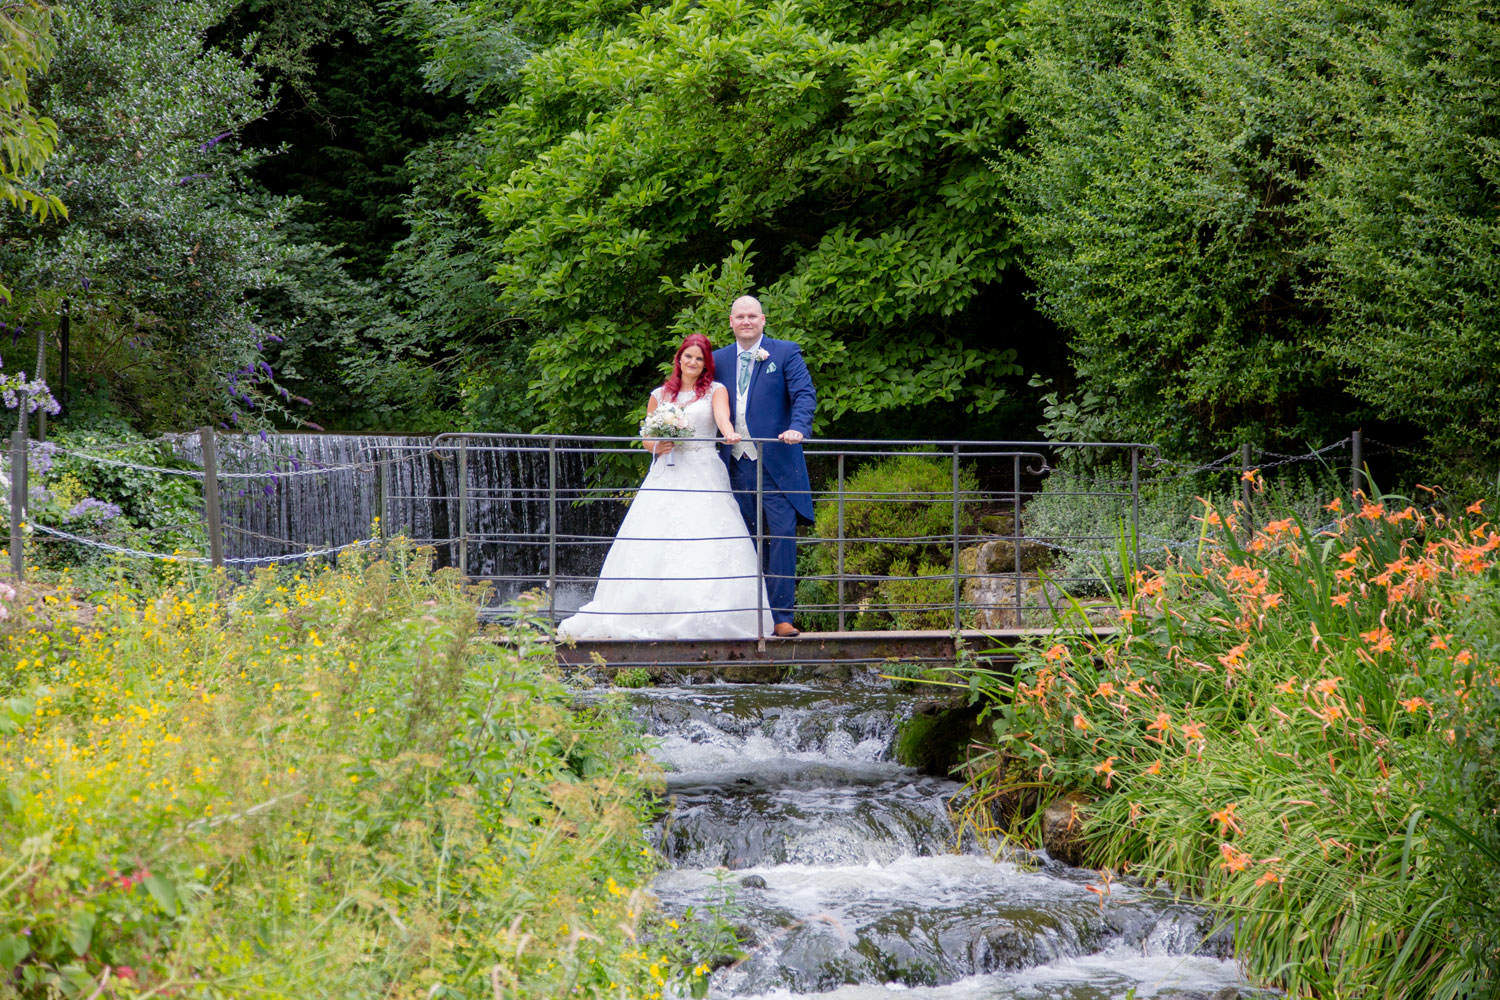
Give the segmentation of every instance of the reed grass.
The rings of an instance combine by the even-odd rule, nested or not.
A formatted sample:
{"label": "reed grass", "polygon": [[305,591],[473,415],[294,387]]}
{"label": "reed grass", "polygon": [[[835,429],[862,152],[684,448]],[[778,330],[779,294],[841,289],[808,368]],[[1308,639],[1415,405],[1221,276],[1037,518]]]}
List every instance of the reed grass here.
{"label": "reed grass", "polygon": [[1359,498],[1349,508],[1336,499],[1319,527],[1287,515],[1249,531],[1239,506],[1223,511],[1202,505],[1197,550],[1154,560],[1163,568],[1134,571],[1116,598],[1123,625],[1117,632],[1095,631],[1077,606],[1059,610],[1057,637],[1027,648],[1010,678],[966,664],[958,677],[984,699],[995,739],[970,760],[978,804],[1082,788],[1095,797],[1084,826],[1092,862],[1206,900],[1233,926],[1239,955],[1252,974],[1297,996],[1439,998],[1491,996],[1500,985],[1500,919],[1494,899],[1500,884],[1500,768],[1495,735],[1500,729],[1500,538],[1479,502],[1454,517],[1395,497]]}

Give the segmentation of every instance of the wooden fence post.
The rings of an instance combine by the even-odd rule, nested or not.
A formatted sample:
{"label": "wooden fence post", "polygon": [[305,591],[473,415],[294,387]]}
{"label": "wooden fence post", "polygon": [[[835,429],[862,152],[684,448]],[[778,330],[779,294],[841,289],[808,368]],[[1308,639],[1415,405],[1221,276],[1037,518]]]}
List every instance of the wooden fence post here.
{"label": "wooden fence post", "polygon": [[26,481],[27,449],[26,422],[24,416],[12,435],[11,448],[10,535],[9,539],[11,571],[18,582],[24,581],[24,541],[22,527],[26,512],[27,488]]}
{"label": "wooden fence post", "polygon": [[212,428],[206,426],[198,428],[203,472],[203,489],[206,527],[212,566],[222,568],[225,564],[223,546],[222,513],[217,472],[216,437]]}

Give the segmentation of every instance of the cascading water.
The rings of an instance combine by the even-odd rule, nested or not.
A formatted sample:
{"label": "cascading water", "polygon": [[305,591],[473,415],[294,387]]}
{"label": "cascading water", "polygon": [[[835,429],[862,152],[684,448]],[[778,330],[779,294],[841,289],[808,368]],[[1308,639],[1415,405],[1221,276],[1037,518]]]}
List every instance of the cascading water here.
{"label": "cascading water", "polygon": [[[484,439],[461,450],[456,442],[436,449],[433,437],[412,436],[310,434],[278,434],[268,440],[248,435],[219,435],[217,445],[224,510],[226,555],[232,558],[277,556],[313,549],[345,545],[370,537],[378,513],[384,535],[402,534],[419,543],[434,545],[439,565],[460,565],[460,538],[467,538],[467,569],[472,578],[494,580],[494,602],[505,603],[524,590],[547,584],[549,559],[548,524],[553,507],[557,512],[556,576],[592,580],[602,563],[605,547],[623,515],[622,506],[601,495],[584,495],[593,461],[585,450],[563,447],[549,458],[545,445],[526,439]],[[587,598],[592,586],[558,587],[558,609],[573,610]],[[201,464],[199,437],[186,434],[173,442],[180,457]],[[549,480],[556,463],[556,505],[549,501]],[[460,467],[468,503],[460,503]]]}
{"label": "cascading water", "polygon": [[730,917],[746,938],[746,957],[713,973],[710,997],[869,999],[899,995],[927,1000],[1163,998],[1214,1000],[1264,995],[1241,977],[1228,957],[1228,941],[1201,910],[1116,881],[1105,896],[1097,873],[1065,867],[1042,855],[1019,854],[997,861],[974,842],[956,846],[947,804],[961,789],[953,782],[923,776],[892,761],[894,734],[911,698],[878,684],[822,688],[800,685],[711,685],[643,690],[632,694],[636,717],[657,740],[654,752],[667,771],[668,810],[661,824],[660,849],[674,867],[658,877],[654,888],[668,910],[704,912],[731,889]]}

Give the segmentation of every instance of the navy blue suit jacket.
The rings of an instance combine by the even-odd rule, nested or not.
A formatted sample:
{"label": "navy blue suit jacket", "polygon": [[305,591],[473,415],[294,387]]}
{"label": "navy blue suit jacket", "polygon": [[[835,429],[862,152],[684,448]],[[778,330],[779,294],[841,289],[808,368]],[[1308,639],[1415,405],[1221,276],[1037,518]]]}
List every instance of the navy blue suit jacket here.
{"label": "navy blue suit jacket", "polygon": [[[767,360],[753,364],[747,395],[747,426],[753,438],[773,438],[789,428],[809,437],[817,399],[812,380],[797,343],[762,336],[761,346],[769,355]],[[813,516],[809,477],[801,444],[771,443],[757,444],[769,490],[773,489],[786,495],[801,519],[811,523]],[[737,420],[738,344],[732,340],[730,344],[714,352],[716,378],[728,388],[731,423]],[[732,449],[722,445],[721,456],[728,464]]]}

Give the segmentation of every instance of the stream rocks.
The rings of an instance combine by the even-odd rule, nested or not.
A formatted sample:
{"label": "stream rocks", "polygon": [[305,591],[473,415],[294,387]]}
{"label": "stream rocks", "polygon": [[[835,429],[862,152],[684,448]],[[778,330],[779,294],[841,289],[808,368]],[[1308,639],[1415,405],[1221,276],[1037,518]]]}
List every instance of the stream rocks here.
{"label": "stream rocks", "polygon": [[1042,842],[1049,855],[1063,863],[1077,867],[1083,867],[1088,843],[1083,839],[1083,828],[1087,808],[1093,801],[1087,796],[1077,791],[1068,793],[1051,803],[1043,813],[1041,824]]}

